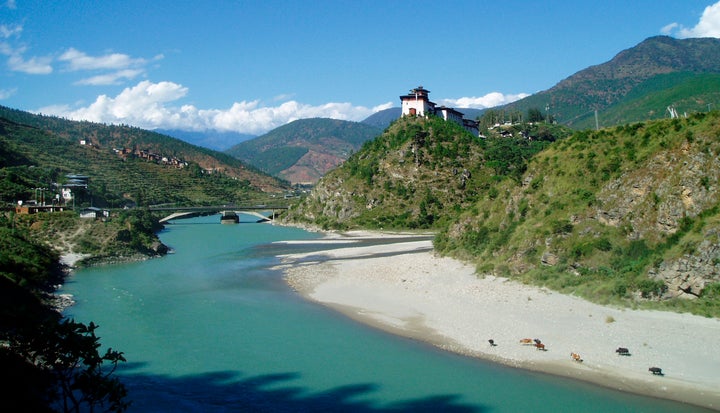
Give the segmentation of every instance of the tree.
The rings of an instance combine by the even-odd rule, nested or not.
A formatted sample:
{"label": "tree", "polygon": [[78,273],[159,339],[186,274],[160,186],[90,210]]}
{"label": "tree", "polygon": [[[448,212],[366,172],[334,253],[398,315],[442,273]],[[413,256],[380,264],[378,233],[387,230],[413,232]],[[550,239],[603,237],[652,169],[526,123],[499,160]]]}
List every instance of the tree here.
{"label": "tree", "polygon": [[9,349],[26,361],[29,365],[36,366],[52,380],[53,385],[47,389],[45,397],[50,406],[56,405],[64,412],[92,411],[99,407],[106,411],[121,412],[126,410],[129,404],[124,400],[127,392],[124,386],[114,374],[119,362],[126,361],[122,353],[108,348],[103,356],[99,354],[100,342],[94,331],[99,327],[92,322],[88,325],[70,320],[59,322],[50,321],[37,328],[13,336],[9,344]]}
{"label": "tree", "polygon": [[544,116],[539,108],[529,108],[528,111],[528,122],[532,123],[536,122],[540,122],[544,121]]}
{"label": "tree", "polygon": [[[93,323],[87,325],[71,320],[63,320],[61,316],[51,305],[48,296],[52,284],[57,283],[57,256],[48,247],[35,242],[22,235],[20,229],[1,228],[11,223],[0,218],[0,251],[7,252],[0,255],[0,359],[4,381],[0,389],[0,411],[65,412],[93,411],[97,410],[121,412],[127,410],[126,389],[114,374],[119,363],[125,361],[123,353],[109,349],[101,355],[99,338],[94,334],[98,326]],[[12,249],[12,245],[23,248]]]}

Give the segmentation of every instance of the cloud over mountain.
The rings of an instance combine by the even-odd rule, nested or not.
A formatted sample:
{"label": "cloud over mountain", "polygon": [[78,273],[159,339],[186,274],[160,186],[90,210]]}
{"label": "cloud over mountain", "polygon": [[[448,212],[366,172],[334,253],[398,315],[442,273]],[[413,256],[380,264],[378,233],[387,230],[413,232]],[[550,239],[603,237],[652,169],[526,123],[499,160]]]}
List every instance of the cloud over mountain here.
{"label": "cloud over mountain", "polygon": [[720,37],[720,1],[712,5],[706,7],[696,26],[691,28],[687,28],[677,23],[672,23],[667,25],[661,30],[663,34],[669,35],[673,34],[680,38],[713,37]]}
{"label": "cloud over mountain", "polygon": [[376,112],[394,106],[390,102],[370,108],[351,104],[347,102],[333,102],[320,105],[309,105],[292,100],[283,102],[274,106],[263,106],[259,100],[235,102],[231,107],[224,109],[201,109],[191,105],[183,105],[176,103],[188,94],[188,88],[173,82],[158,82],[142,81],[135,86],[126,88],[115,97],[101,95],[90,105],[78,108],[72,108],[66,105],[51,106],[40,108],[38,112],[48,115],[54,115],[76,120],[87,120],[95,122],[128,124],[149,129],[161,128],[198,131],[207,130],[230,131],[252,134],[261,134],[297,119],[320,117],[347,120],[359,121]]}

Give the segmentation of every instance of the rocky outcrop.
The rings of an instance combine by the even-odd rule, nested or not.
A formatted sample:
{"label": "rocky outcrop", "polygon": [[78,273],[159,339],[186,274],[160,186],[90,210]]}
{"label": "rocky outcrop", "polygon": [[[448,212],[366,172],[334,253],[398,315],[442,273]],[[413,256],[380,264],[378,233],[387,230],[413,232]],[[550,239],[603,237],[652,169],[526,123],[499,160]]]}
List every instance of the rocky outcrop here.
{"label": "rocky outcrop", "polygon": [[[678,231],[684,219],[692,219],[718,203],[718,183],[720,179],[720,158],[708,152],[698,150],[686,141],[679,150],[659,152],[642,168],[631,171],[612,181],[601,190],[598,197],[600,201],[595,217],[601,224],[617,227],[625,226],[628,239],[646,239],[660,242]],[[720,281],[720,244],[715,230],[706,230],[704,238],[695,248],[685,247],[692,250],[675,259],[667,259],[647,272],[650,278],[663,281],[667,288],[662,298],[682,297],[687,298],[698,298],[707,284]]]}
{"label": "rocky outcrop", "polygon": [[671,298],[676,297],[693,299],[701,295],[706,285],[720,282],[720,244],[718,240],[718,228],[705,232],[705,239],[695,249],[692,253],[688,253],[674,260],[667,260],[649,271],[649,276],[654,279],[663,281],[668,287],[662,298]]}
{"label": "rocky outcrop", "polygon": [[691,145],[686,142],[679,151],[658,153],[642,168],[635,169],[608,183],[597,195],[601,205],[597,208],[595,218],[603,224],[612,226],[629,225],[631,234],[636,238],[656,238],[675,233],[683,217],[693,218],[706,209],[718,202],[717,188],[720,177],[720,158],[698,150],[692,150]]}

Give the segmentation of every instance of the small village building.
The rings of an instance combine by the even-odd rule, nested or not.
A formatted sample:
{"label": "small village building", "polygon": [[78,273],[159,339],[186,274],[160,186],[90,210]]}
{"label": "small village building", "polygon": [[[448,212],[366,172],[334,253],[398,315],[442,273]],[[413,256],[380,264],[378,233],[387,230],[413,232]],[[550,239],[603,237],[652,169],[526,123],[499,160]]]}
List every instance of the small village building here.
{"label": "small village building", "polygon": [[80,218],[94,219],[103,218],[107,218],[109,215],[109,211],[100,208],[94,207],[83,208],[80,212]]}
{"label": "small village building", "polygon": [[452,108],[445,107],[444,105],[440,107],[436,108],[436,114],[441,117],[446,121],[452,121],[458,124],[463,125],[463,117],[464,117],[463,113],[456,110]]}
{"label": "small village building", "polygon": [[66,207],[59,205],[41,205],[34,201],[22,202],[24,201],[19,201],[15,207],[15,213],[17,214],[26,215],[39,213],[44,212],[55,212],[64,211]]}

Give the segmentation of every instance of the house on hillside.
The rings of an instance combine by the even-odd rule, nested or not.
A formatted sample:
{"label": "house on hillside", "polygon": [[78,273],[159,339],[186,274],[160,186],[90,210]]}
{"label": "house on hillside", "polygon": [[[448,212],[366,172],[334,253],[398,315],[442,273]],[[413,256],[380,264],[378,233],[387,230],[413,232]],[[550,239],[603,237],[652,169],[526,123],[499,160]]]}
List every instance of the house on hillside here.
{"label": "house on hillside", "polygon": [[453,121],[467,130],[475,136],[479,136],[479,131],[478,122],[470,119],[464,119],[464,115],[459,111],[455,109],[442,106],[437,107],[435,103],[429,100],[429,90],[423,88],[423,86],[419,86],[409,91],[409,94],[400,96],[402,113],[401,116],[417,116],[426,117],[432,115],[441,117],[447,121]]}
{"label": "house on hillside", "polygon": [[429,100],[429,96],[430,91],[423,88],[423,86],[418,86],[417,88],[410,90],[409,94],[400,96],[401,101],[402,115],[400,116],[419,116],[424,117],[435,113],[435,103]]}

